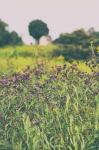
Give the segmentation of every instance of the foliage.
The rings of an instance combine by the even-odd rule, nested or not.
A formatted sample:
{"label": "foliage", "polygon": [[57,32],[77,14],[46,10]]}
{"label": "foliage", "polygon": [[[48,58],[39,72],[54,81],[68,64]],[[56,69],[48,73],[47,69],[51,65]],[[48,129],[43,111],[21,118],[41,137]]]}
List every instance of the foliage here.
{"label": "foliage", "polygon": [[61,48],[55,49],[57,50],[53,52],[53,56],[56,57],[54,56],[58,56],[62,55],[65,59],[66,60],[74,60],[72,59],[79,60],[86,60],[90,59],[92,55],[91,50],[90,48],[82,48],[82,46],[80,45],[77,46],[73,45],[69,45],[61,46],[62,45],[58,46]]}
{"label": "foliage", "polygon": [[40,20],[34,20],[30,22],[28,27],[29,31],[29,33],[32,37],[36,39],[37,41],[38,42],[41,36],[46,35],[48,35],[49,31],[48,26],[47,28],[47,24]]}
{"label": "foliage", "polygon": [[54,43],[68,45],[76,46],[81,45],[83,49],[84,48],[88,48],[89,46],[90,41],[93,41],[96,47],[97,46],[99,45],[99,32],[96,32],[93,28],[93,32],[92,29],[90,29],[86,32],[85,33],[84,29],[79,29],[71,33],[66,33],[60,34],[59,39],[58,37],[55,41],[54,39]]}
{"label": "foliage", "polygon": [[18,32],[12,31],[10,34],[10,41],[11,45],[22,45],[23,43],[22,39],[20,38],[22,37],[18,37],[20,36],[16,33]]}
{"label": "foliage", "polygon": [[[72,59],[72,61],[66,61],[66,58],[60,52],[60,55],[54,56],[58,50],[62,50],[62,46],[55,45],[43,46],[29,46],[25,45],[23,46],[17,46],[1,48],[0,51],[0,149],[3,150],[40,150],[58,150],[56,149],[65,150],[78,150],[93,149],[98,150],[99,146],[98,142],[99,136],[99,89],[98,90],[99,84],[99,67],[96,58],[90,58],[90,60],[78,60]],[[99,48],[97,46],[97,54]]]}
{"label": "foliage", "polygon": [[14,31],[11,32],[11,33],[7,30],[8,26],[6,23],[1,20],[0,21],[0,47],[7,45],[19,45],[23,43],[23,42],[21,38],[22,37],[18,37],[20,36]]}
{"label": "foliage", "polygon": [[99,150],[99,145],[98,141],[99,137],[99,109],[98,78],[99,77],[97,73],[91,74],[87,74],[78,70],[76,64],[69,67],[65,64],[62,66],[58,65],[50,71],[47,69],[45,62],[37,65],[34,69],[28,67],[28,68],[21,73],[14,74],[10,77],[4,76],[0,81],[0,143],[0,147],[3,149],[10,149],[15,150],[20,149],[28,150],[26,149],[31,149],[58,150],[56,149],[64,150],[62,149],[73,150],[71,149],[78,150],[92,149]]}
{"label": "foliage", "polygon": [[[77,53],[76,47],[74,52],[72,49],[72,46],[71,49],[72,52],[70,56],[70,50],[69,52],[63,48],[63,50],[62,51],[62,47],[56,45],[42,46],[27,46],[25,45],[23,46],[10,47],[2,48],[0,50],[0,73],[3,74],[3,73],[8,74],[10,73],[11,74],[14,72],[19,72],[23,70],[28,66],[30,66],[35,67],[38,63],[42,63],[42,62],[46,64],[48,69],[50,70],[50,68],[55,66],[56,65],[62,65],[65,63],[69,66],[71,66],[73,64],[77,64],[78,67],[80,71],[85,71],[83,72],[91,73],[94,69],[94,71],[98,70],[98,57],[96,60],[96,57],[94,62],[91,57],[88,56],[88,59],[82,59],[83,55],[78,59],[77,58],[78,54]],[[75,58],[77,59],[74,59]]]}
{"label": "foliage", "polygon": [[4,31],[5,31],[8,26],[8,24],[7,24],[0,19],[0,33]]}

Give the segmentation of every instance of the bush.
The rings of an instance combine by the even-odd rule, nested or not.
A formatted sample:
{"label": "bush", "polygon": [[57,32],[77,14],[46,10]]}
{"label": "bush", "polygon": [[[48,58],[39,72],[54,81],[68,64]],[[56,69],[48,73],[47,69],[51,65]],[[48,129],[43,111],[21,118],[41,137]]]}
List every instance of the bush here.
{"label": "bush", "polygon": [[88,47],[88,49],[83,49],[81,46],[68,45],[61,47],[60,45],[58,49],[54,51],[52,55],[53,55],[53,57],[61,56],[62,55],[65,59],[66,60],[76,59],[77,60],[86,60],[90,58],[91,56],[91,51]]}

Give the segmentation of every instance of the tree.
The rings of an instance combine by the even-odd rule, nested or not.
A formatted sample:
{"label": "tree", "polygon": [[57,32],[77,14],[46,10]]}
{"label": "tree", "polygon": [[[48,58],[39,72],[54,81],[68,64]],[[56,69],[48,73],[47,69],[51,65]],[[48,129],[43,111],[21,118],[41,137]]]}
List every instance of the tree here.
{"label": "tree", "polygon": [[8,25],[0,19],[0,46],[4,46],[7,42],[8,45],[9,41],[9,34],[6,28],[8,27]]}
{"label": "tree", "polygon": [[22,37],[18,37],[20,36],[14,31],[10,32],[8,30],[8,24],[3,21],[0,19],[0,47],[7,45],[14,45],[23,44],[23,42],[21,38]]}
{"label": "tree", "polygon": [[6,27],[8,27],[8,24],[7,24],[0,19],[0,33],[1,33],[6,30]]}
{"label": "tree", "polygon": [[10,43],[10,34],[7,30],[6,32],[2,32],[2,34],[0,34],[0,47],[7,45],[11,44]]}
{"label": "tree", "polygon": [[28,27],[29,31],[29,33],[35,40],[36,38],[37,43],[39,43],[39,41],[40,37],[44,35],[48,35],[49,31],[48,26],[47,28],[47,24],[40,20],[35,20],[31,22],[30,22]]}
{"label": "tree", "polygon": [[16,33],[18,32],[12,31],[10,34],[10,43],[13,45],[19,45],[23,43],[22,38]]}
{"label": "tree", "polygon": [[88,41],[89,37],[84,30],[85,29],[80,29],[78,30],[77,30],[71,33],[66,33],[65,35],[65,33],[60,35],[60,37],[55,40],[54,43],[64,44],[68,45],[66,44],[72,45],[70,44],[75,45],[82,45],[84,47],[88,47]]}

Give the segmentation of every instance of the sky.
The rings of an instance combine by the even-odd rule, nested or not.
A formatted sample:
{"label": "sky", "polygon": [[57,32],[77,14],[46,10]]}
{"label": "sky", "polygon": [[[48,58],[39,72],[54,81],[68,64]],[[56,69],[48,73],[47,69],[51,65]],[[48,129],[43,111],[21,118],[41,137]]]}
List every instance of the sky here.
{"label": "sky", "polygon": [[49,34],[51,35],[52,39],[54,39],[58,37],[61,33],[71,32],[77,29],[84,28],[87,30],[91,27],[94,27],[96,31],[99,31],[99,0],[0,0],[0,19],[1,19],[9,25],[9,29],[10,31],[15,30],[23,39],[26,44],[31,43],[33,40],[31,36],[29,36],[28,27],[29,24],[32,20],[39,19],[43,21],[48,25],[50,32]]}

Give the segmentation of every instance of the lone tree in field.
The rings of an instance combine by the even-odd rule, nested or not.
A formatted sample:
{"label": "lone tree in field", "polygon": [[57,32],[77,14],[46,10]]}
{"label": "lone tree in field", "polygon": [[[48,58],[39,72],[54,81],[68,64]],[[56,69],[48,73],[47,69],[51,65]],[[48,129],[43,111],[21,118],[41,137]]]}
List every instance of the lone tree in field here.
{"label": "lone tree in field", "polygon": [[29,33],[37,42],[38,44],[39,42],[40,37],[42,37],[44,35],[48,35],[49,31],[49,30],[46,23],[40,20],[35,20],[31,22],[30,21],[28,28],[29,29]]}

